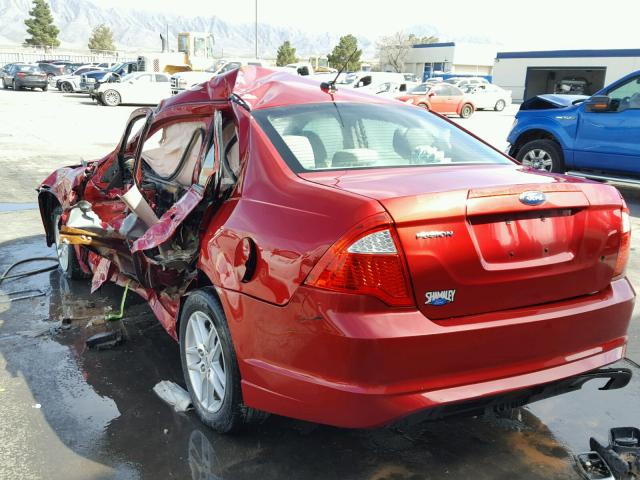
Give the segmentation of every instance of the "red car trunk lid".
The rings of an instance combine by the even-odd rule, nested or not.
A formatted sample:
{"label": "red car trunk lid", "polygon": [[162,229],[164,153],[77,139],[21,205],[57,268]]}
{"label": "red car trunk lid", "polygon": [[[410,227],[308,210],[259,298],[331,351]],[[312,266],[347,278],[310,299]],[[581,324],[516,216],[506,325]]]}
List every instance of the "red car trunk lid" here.
{"label": "red car trunk lid", "polygon": [[[429,187],[439,174],[430,169],[420,174],[412,173],[411,179],[396,188],[405,195],[393,197],[393,182],[407,177],[390,175],[378,198],[394,219],[406,258],[418,307],[429,318],[436,320],[546,303],[597,292],[607,287],[613,275],[620,240],[619,227],[620,196],[614,188],[604,185],[575,181],[558,181],[557,177],[528,173],[519,177],[510,167],[503,167],[504,177],[495,174],[501,169],[492,168],[494,186],[487,185],[486,175],[478,174],[475,178],[461,171],[469,188],[441,189],[447,182],[442,177],[432,185],[439,190],[430,194]],[[333,186],[374,196],[374,191],[365,189],[365,178],[360,175],[351,190],[349,181],[342,178]],[[529,205],[521,201],[521,195],[528,191],[542,192],[546,199],[538,205]],[[505,179],[528,180],[522,183],[506,184]],[[460,187],[460,177],[449,183]],[[417,186],[422,183],[422,193]],[[374,176],[373,183],[380,181]]]}

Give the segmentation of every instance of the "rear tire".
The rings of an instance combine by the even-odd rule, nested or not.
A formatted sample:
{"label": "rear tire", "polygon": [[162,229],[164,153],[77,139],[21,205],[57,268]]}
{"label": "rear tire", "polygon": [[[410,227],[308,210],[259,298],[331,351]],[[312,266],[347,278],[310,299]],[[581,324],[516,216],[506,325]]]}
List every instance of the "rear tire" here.
{"label": "rear tire", "polygon": [[71,245],[62,242],[60,238],[60,220],[62,213],[61,207],[59,207],[54,210],[52,219],[55,239],[56,252],[57,254],[60,269],[67,278],[74,279],[80,279],[87,278],[87,276],[80,266],[76,254],[75,248]]}
{"label": "rear tire", "polygon": [[193,405],[201,421],[219,433],[234,432],[247,423],[264,418],[266,414],[247,407],[243,405],[240,382],[241,378],[234,347],[222,307],[209,288],[193,291],[186,299],[180,317],[180,330],[179,335],[181,360],[185,382],[192,399]]}
{"label": "rear tire", "polygon": [[118,106],[121,102],[121,98],[120,94],[116,91],[111,89],[105,91],[101,96],[102,104],[109,106]]}
{"label": "rear tire", "polygon": [[474,113],[474,109],[472,105],[467,103],[462,106],[460,113],[460,117],[464,119],[468,118]]}
{"label": "rear tire", "polygon": [[61,90],[65,93],[73,93],[73,87],[70,82],[63,82],[60,87]]}
{"label": "rear tire", "polygon": [[3,89],[8,89],[9,87],[6,83],[5,79],[3,77],[2,80]]}
{"label": "rear tire", "polygon": [[46,85],[43,87],[42,86],[42,91],[44,92],[48,91],[48,84]]}
{"label": "rear tire", "polygon": [[565,173],[565,168],[561,148],[559,144],[552,140],[546,139],[539,139],[528,142],[520,148],[516,156],[517,160],[524,165],[538,170],[555,173]]}
{"label": "rear tire", "polygon": [[506,102],[503,100],[498,100],[495,105],[494,108],[494,110],[499,112],[504,110],[504,109],[506,106]]}

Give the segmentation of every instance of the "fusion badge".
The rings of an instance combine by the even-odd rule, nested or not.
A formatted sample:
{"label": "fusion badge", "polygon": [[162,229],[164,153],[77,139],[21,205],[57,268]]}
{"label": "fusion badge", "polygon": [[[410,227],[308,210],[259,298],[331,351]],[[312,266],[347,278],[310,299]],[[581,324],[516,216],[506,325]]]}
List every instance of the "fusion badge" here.
{"label": "fusion badge", "polygon": [[425,293],[426,300],[425,303],[426,305],[441,306],[454,302],[454,299],[456,291],[454,288],[453,290],[431,291]]}
{"label": "fusion badge", "polygon": [[455,234],[453,231],[423,231],[416,233],[416,238],[419,239],[446,238],[451,237]]}

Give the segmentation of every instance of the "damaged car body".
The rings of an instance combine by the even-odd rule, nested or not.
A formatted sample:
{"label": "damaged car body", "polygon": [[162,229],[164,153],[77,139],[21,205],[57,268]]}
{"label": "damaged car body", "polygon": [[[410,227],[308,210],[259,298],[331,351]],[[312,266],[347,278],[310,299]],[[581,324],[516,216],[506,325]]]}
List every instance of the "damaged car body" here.
{"label": "damaged car body", "polygon": [[62,271],[70,277],[91,277],[94,292],[105,280],[126,286],[144,298],[168,333],[179,342],[185,381],[200,419],[220,432],[233,430],[267,412],[342,427],[366,428],[416,416],[436,417],[484,406],[519,404],[576,389],[592,378],[610,379],[602,389],[620,388],[630,381],[629,370],[601,368],[623,358],[635,294],[624,273],[629,250],[630,228],[627,208],[616,188],[579,179],[538,172],[520,165],[441,116],[411,106],[349,90],[325,91],[315,81],[258,67],[242,67],[164,101],[155,109],[135,109],[115,150],[103,159],[54,171],[39,187],[39,203],[48,245],[56,245]]}

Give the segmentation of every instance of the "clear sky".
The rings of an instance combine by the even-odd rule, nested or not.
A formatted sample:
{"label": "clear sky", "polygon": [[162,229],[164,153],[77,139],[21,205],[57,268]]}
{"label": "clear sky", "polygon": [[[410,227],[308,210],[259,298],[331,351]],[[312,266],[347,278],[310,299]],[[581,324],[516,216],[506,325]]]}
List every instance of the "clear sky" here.
{"label": "clear sky", "polygon": [[[448,39],[467,36],[488,37],[508,50],[514,49],[640,48],[640,0],[610,0],[606,2],[596,2],[592,0],[514,0],[508,1],[486,0],[452,0],[444,1],[414,0],[324,0],[320,1],[286,0],[258,0],[258,21],[278,25],[287,25],[314,32],[353,33],[373,38],[399,30],[407,31],[414,25],[433,25]],[[96,4],[176,13],[188,16],[215,15],[232,22],[254,22],[254,0],[91,0]]]}

